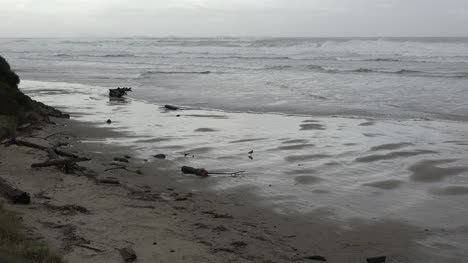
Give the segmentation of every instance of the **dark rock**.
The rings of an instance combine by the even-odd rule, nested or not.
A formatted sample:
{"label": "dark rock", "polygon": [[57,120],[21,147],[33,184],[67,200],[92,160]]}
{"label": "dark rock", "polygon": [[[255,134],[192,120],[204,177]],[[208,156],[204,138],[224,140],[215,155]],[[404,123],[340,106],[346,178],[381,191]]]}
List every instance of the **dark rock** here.
{"label": "dark rock", "polygon": [[135,251],[130,247],[125,247],[127,248],[119,249],[119,251],[120,253],[125,262],[131,262],[136,260],[137,258]]}
{"label": "dark rock", "polygon": [[159,159],[166,159],[166,155],[164,154],[159,154],[152,156],[156,158]]}
{"label": "dark rock", "polygon": [[111,124],[112,123],[111,119],[109,119],[105,122],[108,124]]}
{"label": "dark rock", "polygon": [[386,256],[383,256],[379,257],[374,257],[368,258],[366,259],[367,263],[382,263],[386,261]]}

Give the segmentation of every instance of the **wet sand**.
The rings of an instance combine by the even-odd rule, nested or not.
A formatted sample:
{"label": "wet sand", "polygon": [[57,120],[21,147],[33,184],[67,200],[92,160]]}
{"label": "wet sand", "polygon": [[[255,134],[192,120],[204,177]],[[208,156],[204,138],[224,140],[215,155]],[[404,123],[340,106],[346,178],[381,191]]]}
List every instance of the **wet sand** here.
{"label": "wet sand", "polygon": [[[309,213],[290,215],[274,213],[269,207],[258,204],[255,187],[235,187],[222,192],[212,192],[205,188],[193,189],[194,184],[206,184],[217,180],[231,182],[236,178],[212,178],[186,177],[186,182],[179,182],[180,175],[176,163],[165,160],[146,161],[130,157],[128,167],[134,170],[139,169],[144,173],[140,175],[120,170],[104,171],[111,166],[114,157],[132,153],[130,147],[82,142],[84,138],[91,140],[100,140],[117,134],[110,129],[96,128],[91,125],[72,121],[55,120],[60,124],[46,128],[22,139],[45,145],[52,144],[57,141],[66,141],[71,144],[65,150],[90,157],[92,161],[79,164],[86,169],[83,176],[72,174],[64,174],[55,168],[30,169],[28,164],[45,160],[47,153],[19,146],[1,147],[3,177],[32,194],[32,204],[28,206],[9,206],[21,214],[25,224],[38,233],[69,262],[120,262],[120,256],[115,248],[130,246],[137,252],[139,262],[308,262],[307,256],[321,255],[331,262],[364,262],[367,257],[386,256],[393,262],[426,262],[429,258],[457,262],[460,255],[434,255],[434,251],[418,243],[444,233],[442,229],[426,229],[396,220],[368,220],[356,219],[345,221],[335,219],[332,210],[320,209]],[[94,180],[108,176],[116,177],[122,184],[118,186],[99,183]],[[298,182],[307,184],[315,182],[304,176],[298,176]],[[39,139],[60,132],[47,141]]]}
{"label": "wet sand", "polygon": [[[133,99],[109,100],[105,91],[84,85],[47,83],[32,82],[23,86],[28,93],[40,100],[71,112],[74,121],[56,129],[65,129],[78,135],[73,149],[92,155],[94,161],[84,165],[101,175],[105,164],[117,156],[128,154],[135,158],[131,163],[143,171],[143,176],[119,171],[112,175],[136,187],[170,195],[168,188],[175,188],[183,195],[191,192],[191,209],[178,207],[186,201],[160,202],[151,194],[128,199],[128,193],[115,196],[111,193],[86,204],[98,217],[111,218],[120,228],[119,234],[134,225],[132,232],[144,231],[142,225],[156,224],[151,208],[162,212],[156,216],[166,218],[176,212],[177,224],[163,223],[164,232],[185,233],[184,242],[201,242],[204,248],[181,252],[179,261],[218,262],[228,254],[236,261],[257,261],[289,262],[294,259],[317,254],[324,256],[331,262],[363,262],[366,257],[386,255],[389,262],[426,262],[430,259],[434,262],[464,262],[468,240],[466,220],[468,212],[464,204],[467,192],[464,186],[468,182],[466,158],[467,151],[466,123],[419,120],[373,120],[354,118],[296,116],[273,114],[234,113],[185,108],[181,111],[167,111],[157,106]],[[199,166],[215,172],[246,170],[246,174],[238,177],[214,176],[204,179],[181,175],[178,168],[182,165]],[[140,220],[119,214],[120,220],[115,219],[116,208],[127,202],[131,203],[128,213],[142,215]],[[72,184],[64,186],[69,192],[66,200],[81,203],[81,192]],[[156,250],[152,247],[141,247],[146,259],[164,258],[163,250]],[[89,221],[93,216],[79,217],[84,225],[93,224],[97,220]],[[146,237],[139,240],[136,234],[133,244],[152,243]],[[154,154],[165,154],[168,160],[155,160]],[[54,95],[44,89],[54,84]],[[217,215],[230,215],[221,219],[212,213],[213,207]],[[247,246],[241,243],[231,243],[245,238]],[[91,234],[89,240],[102,238]],[[112,119],[112,125],[104,123],[108,118]],[[122,234],[116,239],[121,241],[126,235]],[[102,233],[113,232],[105,227]],[[69,257],[76,260],[83,255]],[[86,196],[95,194],[85,191]],[[167,208],[159,207],[162,202]]]}

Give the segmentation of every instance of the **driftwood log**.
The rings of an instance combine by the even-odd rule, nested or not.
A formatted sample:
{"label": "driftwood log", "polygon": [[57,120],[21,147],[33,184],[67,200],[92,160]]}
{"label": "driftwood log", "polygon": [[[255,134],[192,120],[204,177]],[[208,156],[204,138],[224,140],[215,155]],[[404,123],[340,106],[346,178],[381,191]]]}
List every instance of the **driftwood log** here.
{"label": "driftwood log", "polygon": [[127,87],[124,87],[122,88],[119,87],[115,89],[109,89],[109,96],[111,97],[115,97],[119,98],[122,97],[128,93],[126,92],[132,91],[132,89]]}
{"label": "driftwood log", "polygon": [[166,109],[173,110],[178,110],[179,108],[179,107],[171,105],[166,105],[164,106]]}
{"label": "driftwood log", "polygon": [[196,168],[185,166],[184,165],[181,169],[181,171],[185,174],[191,174],[199,176],[204,177],[208,176],[208,171],[203,168]]}
{"label": "driftwood log", "polygon": [[[64,143],[60,142],[51,147],[48,147],[21,140],[12,139],[11,143],[20,146],[28,147],[41,150],[47,152],[49,160],[49,161],[53,160],[57,160],[59,159],[58,155],[67,157],[75,159],[83,159],[78,156],[78,155],[71,153],[66,152],[57,148],[68,145],[68,143]],[[66,163],[64,164],[68,164],[70,163]]]}
{"label": "driftwood log", "polygon": [[45,167],[57,165],[66,165],[73,164],[79,162],[92,160],[90,159],[85,157],[82,157],[78,158],[60,159],[51,160],[44,162],[31,164],[31,168],[41,167]]}
{"label": "driftwood log", "polygon": [[208,172],[206,169],[202,168],[195,168],[187,166],[183,166],[181,169],[181,171],[185,174],[191,174],[203,177],[205,177],[209,175],[229,175],[232,177],[236,177],[240,174],[245,173],[245,171],[227,172]]}
{"label": "driftwood log", "polygon": [[118,185],[120,184],[120,181],[118,179],[111,177],[105,177],[107,178],[101,179],[100,178],[99,183],[107,184],[111,184]]}
{"label": "driftwood log", "polygon": [[14,203],[29,204],[30,202],[30,197],[29,193],[20,190],[12,185],[0,176],[0,193]]}

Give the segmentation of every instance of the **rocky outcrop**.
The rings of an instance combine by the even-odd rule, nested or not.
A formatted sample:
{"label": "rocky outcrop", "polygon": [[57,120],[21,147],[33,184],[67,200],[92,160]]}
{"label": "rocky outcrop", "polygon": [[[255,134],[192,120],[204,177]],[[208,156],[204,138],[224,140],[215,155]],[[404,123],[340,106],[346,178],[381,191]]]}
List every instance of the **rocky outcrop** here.
{"label": "rocky outcrop", "polygon": [[49,116],[66,118],[68,116],[53,108],[44,104],[33,100],[28,96],[22,93],[18,88],[20,81],[19,76],[13,71],[8,63],[4,58],[0,56],[0,139],[14,136],[18,127],[26,123],[34,123],[47,120]]}

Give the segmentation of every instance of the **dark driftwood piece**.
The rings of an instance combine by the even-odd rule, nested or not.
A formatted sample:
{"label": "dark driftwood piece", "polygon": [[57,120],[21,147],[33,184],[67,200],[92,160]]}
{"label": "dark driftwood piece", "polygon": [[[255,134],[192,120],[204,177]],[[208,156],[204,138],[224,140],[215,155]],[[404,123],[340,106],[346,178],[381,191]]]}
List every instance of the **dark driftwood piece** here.
{"label": "dark driftwood piece", "polygon": [[121,255],[125,262],[131,262],[137,259],[137,257],[135,251],[130,247],[125,247],[127,248],[119,249],[118,249]]}
{"label": "dark driftwood piece", "polygon": [[13,138],[12,143],[15,144],[19,146],[23,146],[37,149],[45,151],[47,151],[48,147],[40,145],[25,141],[14,139]]}
{"label": "dark driftwood piece", "polygon": [[99,183],[110,184],[119,185],[120,183],[121,182],[117,179],[109,178],[104,178],[106,179],[101,179],[100,178]]}
{"label": "dark driftwood piece", "polygon": [[20,190],[13,186],[0,176],[0,193],[4,196],[9,199],[14,203],[29,204],[30,202],[30,197],[29,193]]}
{"label": "dark driftwood piece", "polygon": [[79,158],[79,156],[75,154],[70,153],[57,149],[53,150],[59,155],[72,158]]}
{"label": "dark driftwood piece", "polygon": [[109,89],[109,96],[111,97],[115,97],[119,98],[122,97],[128,93],[126,92],[132,91],[132,89],[127,87],[124,87],[122,88],[119,87],[115,89]]}
{"label": "dark driftwood piece", "polygon": [[184,165],[181,169],[181,171],[185,174],[191,174],[204,177],[212,174],[213,175],[230,175],[233,177],[237,176],[237,175],[245,172],[246,171],[228,172],[209,172],[203,168],[196,168],[185,166]]}
{"label": "dark driftwood piece", "polygon": [[69,145],[66,143],[58,143],[52,147],[50,148],[36,144],[30,142],[19,140],[14,140],[13,143],[19,146],[23,146],[37,149],[42,150],[47,152],[48,154],[49,159],[58,159],[58,155],[59,155],[72,158],[79,158],[79,156],[75,154],[69,153],[59,149],[57,148],[59,147]]}
{"label": "dark driftwood piece", "polygon": [[191,174],[199,176],[204,177],[208,176],[208,171],[207,171],[203,168],[196,168],[185,166],[184,165],[181,169],[181,171],[185,174]]}
{"label": "dark driftwood piece", "polygon": [[76,246],[84,248],[97,252],[103,252],[105,251],[97,248],[95,248],[87,245],[81,244],[77,244],[74,246]]}
{"label": "dark driftwood piece", "polygon": [[179,107],[171,105],[166,105],[164,106],[166,109],[173,110],[178,110],[179,108]]}
{"label": "dark driftwood piece", "polygon": [[78,158],[73,158],[56,160],[52,160],[40,163],[36,163],[31,165],[32,168],[39,167],[45,167],[57,165],[62,165],[73,164],[77,162],[88,161],[92,159],[90,159],[85,157],[82,157]]}
{"label": "dark driftwood piece", "polygon": [[143,171],[139,170],[134,171],[129,169],[125,166],[117,166],[119,167],[108,168],[103,171],[108,171],[120,169],[127,170],[125,171],[132,172],[138,174],[142,174],[142,172]]}

